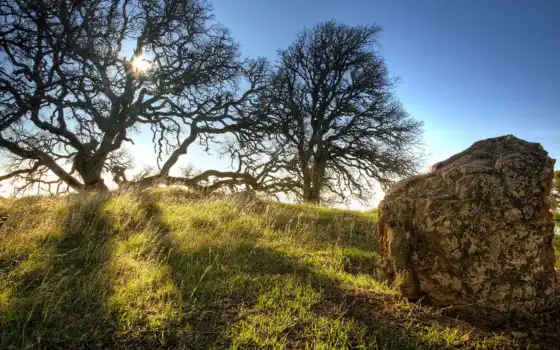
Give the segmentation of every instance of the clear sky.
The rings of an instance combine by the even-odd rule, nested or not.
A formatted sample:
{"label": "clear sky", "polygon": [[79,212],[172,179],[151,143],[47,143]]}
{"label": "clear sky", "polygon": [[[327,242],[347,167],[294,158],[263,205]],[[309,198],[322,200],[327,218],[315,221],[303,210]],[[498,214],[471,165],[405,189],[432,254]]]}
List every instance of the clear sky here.
{"label": "clear sky", "polygon": [[244,55],[276,58],[276,49],[288,47],[302,28],[326,20],[333,19],[349,24],[379,24],[384,30],[379,37],[381,54],[386,57],[390,71],[403,80],[396,92],[411,116],[425,122],[425,141],[430,163],[441,160],[464,149],[477,140],[511,133],[527,140],[541,143],[555,159],[560,157],[560,0],[467,0],[320,0],[212,0],[217,21],[230,28],[234,37],[240,42]]}
{"label": "clear sky", "polygon": [[[244,55],[251,57],[263,56],[275,60],[277,49],[289,47],[298,31],[322,21],[333,19],[349,24],[379,24],[384,29],[379,38],[381,54],[386,57],[390,71],[403,80],[396,92],[411,116],[425,123],[425,144],[428,157],[426,167],[466,148],[478,140],[510,133],[530,141],[541,143],[553,158],[560,158],[560,0],[343,0],[211,0],[217,21],[230,28],[233,35],[240,44]],[[201,150],[193,149],[181,161],[181,165],[190,162],[201,168],[224,168],[227,162],[205,154]],[[150,163],[145,156],[139,158],[137,164]]]}

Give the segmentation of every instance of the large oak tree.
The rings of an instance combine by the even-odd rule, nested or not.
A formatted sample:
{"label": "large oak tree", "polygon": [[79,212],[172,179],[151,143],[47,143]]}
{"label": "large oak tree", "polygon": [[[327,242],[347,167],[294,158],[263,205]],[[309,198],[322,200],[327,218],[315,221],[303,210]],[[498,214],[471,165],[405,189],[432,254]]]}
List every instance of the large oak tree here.
{"label": "large oak tree", "polygon": [[[193,142],[212,140],[213,135],[234,132],[238,112],[262,86],[266,70],[266,61],[241,61],[236,45],[226,29],[212,21],[209,4],[202,0],[0,0],[0,145],[5,159],[10,160],[6,172],[0,179],[18,179],[22,189],[38,185],[63,184],[75,190],[107,189],[101,174],[113,172],[117,183],[129,183],[123,172],[131,162],[123,151],[123,144],[133,144],[131,133],[143,125],[151,129],[160,170],[144,182],[148,184],[170,180],[170,170]],[[196,178],[202,180],[221,174],[217,172]]]}
{"label": "large oak tree", "polygon": [[292,194],[301,200],[316,203],[329,198],[344,198],[352,196],[365,200],[370,199],[375,184],[379,183],[385,188],[397,179],[414,173],[420,161],[418,150],[422,130],[420,123],[409,116],[394,94],[396,79],[390,76],[385,60],[377,51],[377,36],[380,31],[378,26],[350,26],[330,21],[302,31],[290,47],[279,52],[279,60],[267,88],[259,96],[260,111],[245,121],[256,137],[243,144],[243,152],[239,156],[255,179],[260,179],[255,188]]}

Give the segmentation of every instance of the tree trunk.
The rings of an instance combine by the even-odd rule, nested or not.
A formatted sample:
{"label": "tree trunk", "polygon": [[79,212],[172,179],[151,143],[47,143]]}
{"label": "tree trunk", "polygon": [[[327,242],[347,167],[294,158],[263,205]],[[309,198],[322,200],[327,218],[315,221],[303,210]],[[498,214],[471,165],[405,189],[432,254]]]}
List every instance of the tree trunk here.
{"label": "tree trunk", "polygon": [[83,154],[77,154],[74,162],[74,166],[75,170],[79,173],[83,180],[85,189],[87,191],[91,190],[96,191],[107,191],[108,189],[103,180],[101,174],[103,169],[104,159],[98,160],[92,163],[92,159],[82,155]]}
{"label": "tree trunk", "polygon": [[319,196],[315,191],[312,190],[304,194],[303,200],[305,203],[314,204],[320,204],[321,202],[320,194]]}
{"label": "tree trunk", "polygon": [[321,163],[315,163],[312,168],[310,174],[308,178],[308,182],[304,181],[304,202],[312,204],[321,204],[321,191],[323,188],[325,169],[325,164]]}
{"label": "tree trunk", "polygon": [[87,192],[89,190],[96,191],[108,191],[108,187],[105,184],[103,178],[102,179],[100,175],[90,173],[84,177],[83,175],[82,177],[84,181],[84,185]]}

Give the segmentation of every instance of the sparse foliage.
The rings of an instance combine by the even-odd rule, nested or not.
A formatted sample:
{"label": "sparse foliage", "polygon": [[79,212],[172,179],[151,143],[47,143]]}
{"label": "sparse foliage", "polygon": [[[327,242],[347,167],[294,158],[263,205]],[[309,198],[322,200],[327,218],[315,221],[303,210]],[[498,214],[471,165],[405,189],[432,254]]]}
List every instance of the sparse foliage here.
{"label": "sparse foliage", "polygon": [[385,61],[376,50],[378,26],[349,26],[330,21],[302,31],[295,42],[287,49],[279,51],[280,58],[267,89],[259,96],[260,112],[247,121],[256,136],[268,135],[245,143],[246,149],[241,156],[251,172],[262,176],[263,189],[292,193],[304,201],[317,203],[330,197],[343,198],[350,196],[366,199],[370,197],[375,181],[386,187],[399,177],[413,174],[420,161],[417,151],[421,134],[421,123],[409,117],[393,93],[396,80],[389,75]]}
{"label": "sparse foliage", "polygon": [[[24,181],[24,188],[38,184],[63,183],[75,190],[94,188],[105,189],[102,173],[113,172],[116,182],[125,183],[124,170],[131,164],[120,150],[125,142],[133,143],[130,134],[142,124],[151,128],[161,170],[157,177],[165,178],[180,155],[185,154],[188,146],[196,140],[210,141],[213,133],[230,132],[229,110],[241,106],[251,93],[239,94],[239,79],[246,75],[254,88],[259,82],[259,74],[265,65],[263,61],[241,62],[237,47],[225,28],[208,22],[211,18],[209,5],[203,0],[182,1],[178,0],[109,0],[93,1],[39,0],[30,2],[21,0],[0,0],[0,147],[14,159],[3,179],[18,177]],[[186,131],[189,137],[180,139]]]}
{"label": "sparse foliage", "polygon": [[[15,189],[44,188],[51,192],[106,189],[102,174],[112,174],[117,185],[146,187],[161,184],[178,184],[210,190],[228,187],[233,191],[243,189],[273,195],[283,193],[312,203],[352,195],[363,199],[369,197],[375,180],[385,186],[400,176],[412,174],[419,161],[415,152],[422,126],[408,116],[392,92],[395,80],[389,76],[384,60],[375,50],[377,26],[352,27],[330,22],[302,31],[293,45],[281,51],[278,65],[271,68],[265,59],[243,60],[227,29],[212,22],[210,7],[204,0],[86,0],[77,2],[73,0],[0,0],[0,147],[9,162],[0,180],[12,179],[21,185]],[[234,169],[230,171],[207,170],[174,176],[171,170],[196,142],[207,150],[220,145],[223,153],[229,155]],[[158,167],[128,179],[125,172],[133,166],[133,160],[124,145],[134,145],[132,133],[148,128],[151,132]]]}

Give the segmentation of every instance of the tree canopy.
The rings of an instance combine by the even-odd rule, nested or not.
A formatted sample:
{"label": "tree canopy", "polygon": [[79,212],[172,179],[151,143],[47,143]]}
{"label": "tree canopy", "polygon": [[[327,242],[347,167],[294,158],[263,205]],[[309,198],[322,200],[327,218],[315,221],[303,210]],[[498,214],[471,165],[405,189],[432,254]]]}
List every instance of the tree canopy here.
{"label": "tree canopy", "polygon": [[[422,126],[408,116],[392,92],[395,81],[388,73],[384,60],[375,49],[378,26],[346,26],[332,21],[301,32],[293,46],[279,52],[279,61],[274,65],[263,59],[244,59],[228,30],[213,20],[209,4],[203,0],[33,0],[0,0],[0,149],[8,163],[0,180],[15,180],[17,192],[40,186],[52,192],[106,190],[103,175],[112,174],[114,182],[122,186],[151,186],[160,183],[174,183],[213,190],[226,186],[235,189],[244,188],[270,194],[284,193],[296,195],[301,200],[317,202],[327,194],[367,197],[374,181],[387,185],[398,177],[412,173],[419,162],[415,152]],[[170,171],[196,142],[209,149],[217,147],[230,156],[235,168],[230,171],[212,169],[173,177]],[[150,130],[157,163],[156,171],[129,179],[124,173],[134,163],[126,147],[133,147],[137,130]]]}
{"label": "tree canopy", "polygon": [[[12,158],[11,171],[2,178],[25,177],[24,185],[64,183],[74,190],[106,187],[101,176],[104,171],[117,173],[117,181],[123,181],[123,170],[131,163],[122,150],[124,142],[134,143],[129,134],[141,125],[148,125],[153,133],[153,140],[161,167],[158,177],[165,178],[177,160],[197,138],[205,139],[210,134],[227,132],[233,118],[229,111],[242,105],[259,85],[265,65],[262,61],[241,61],[237,46],[225,28],[208,22],[211,18],[208,5],[203,1],[102,0],[77,2],[42,0],[31,2],[16,0],[1,0],[0,5],[0,43],[2,64],[0,68],[0,146]],[[249,89],[239,94],[239,78],[249,80]],[[133,46],[133,53],[127,58],[122,54],[126,46]],[[150,65],[143,64],[149,57]],[[189,135],[181,140],[185,131]]]}
{"label": "tree canopy", "polygon": [[409,117],[393,93],[396,80],[389,75],[385,60],[376,50],[378,26],[350,26],[330,21],[302,31],[290,47],[279,51],[279,60],[266,87],[259,95],[260,110],[249,122],[259,134],[268,136],[247,144],[244,155],[247,163],[253,165],[260,160],[274,165],[266,169],[267,187],[294,194],[303,201],[318,202],[328,197],[341,198],[352,196],[363,199],[369,198],[376,182],[386,187],[399,177],[410,175],[416,170],[420,160],[418,150],[421,134],[421,123]]}

